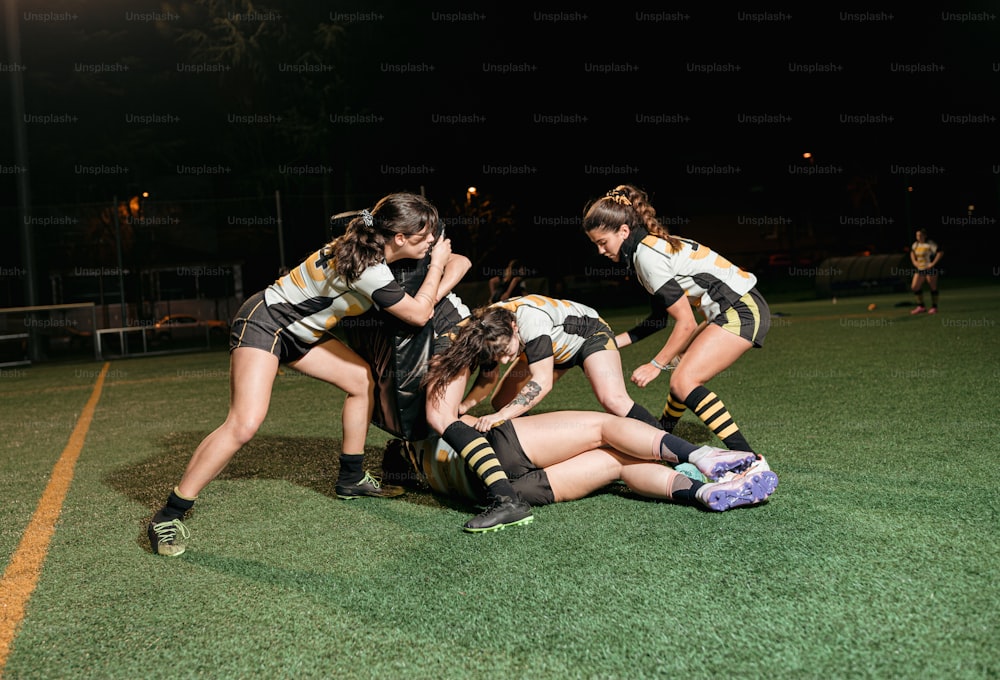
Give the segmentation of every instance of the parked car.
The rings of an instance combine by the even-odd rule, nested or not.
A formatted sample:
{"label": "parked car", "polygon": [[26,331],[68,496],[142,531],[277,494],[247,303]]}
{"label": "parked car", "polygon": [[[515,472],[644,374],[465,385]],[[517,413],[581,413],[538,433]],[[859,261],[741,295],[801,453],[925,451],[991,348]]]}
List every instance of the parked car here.
{"label": "parked car", "polygon": [[229,332],[229,324],[220,320],[203,320],[189,314],[172,314],[161,318],[150,328],[150,334],[155,341],[197,340],[222,338]]}

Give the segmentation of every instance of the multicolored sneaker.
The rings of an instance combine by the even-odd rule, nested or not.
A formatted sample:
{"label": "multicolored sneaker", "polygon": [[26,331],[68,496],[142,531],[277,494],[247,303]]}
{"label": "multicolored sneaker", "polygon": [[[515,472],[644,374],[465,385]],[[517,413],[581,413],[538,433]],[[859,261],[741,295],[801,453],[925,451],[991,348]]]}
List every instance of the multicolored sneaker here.
{"label": "multicolored sneaker", "polygon": [[922,313],[926,311],[926,309],[923,305],[919,305],[912,310],[911,309],[910,315],[914,315]]}
{"label": "multicolored sneaker", "polygon": [[705,476],[714,481],[718,481],[729,473],[742,473],[753,463],[757,460],[757,456],[752,452],[732,451],[714,447],[705,446],[691,453],[689,457],[689,462],[693,463]]}
{"label": "multicolored sneaker", "polygon": [[512,498],[505,496],[498,496],[490,506],[464,524],[463,531],[470,533],[481,533],[502,530],[509,526],[517,526],[529,524],[534,520],[530,505],[519,498]]}
{"label": "multicolored sneaker", "polygon": [[382,484],[380,480],[372,476],[368,471],[360,480],[353,484],[342,484],[338,482],[336,486],[336,494],[339,499],[351,500],[363,497],[391,498],[402,495],[405,491],[401,486]]}
{"label": "multicolored sneaker", "polygon": [[153,554],[171,557],[178,556],[185,552],[186,548],[185,544],[177,541],[178,533],[182,539],[190,538],[190,533],[180,519],[172,519],[172,520],[155,523],[151,521],[148,525],[147,532]]}
{"label": "multicolored sneaker", "polygon": [[707,484],[700,488],[697,493],[698,499],[711,510],[724,511],[743,506],[759,504],[768,498],[775,490],[778,484],[778,476],[770,470],[754,470],[749,472],[738,475],[727,481]]}
{"label": "multicolored sneaker", "polygon": [[938,313],[938,311],[936,307],[930,307],[927,313],[930,315],[933,315]]}

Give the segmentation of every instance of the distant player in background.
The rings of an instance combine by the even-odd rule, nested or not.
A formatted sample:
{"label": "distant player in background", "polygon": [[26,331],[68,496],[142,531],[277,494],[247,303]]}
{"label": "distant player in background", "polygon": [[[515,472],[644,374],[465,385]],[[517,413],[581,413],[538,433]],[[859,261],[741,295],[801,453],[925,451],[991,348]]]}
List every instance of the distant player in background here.
{"label": "distant player in background", "polygon": [[490,291],[490,302],[493,303],[526,294],[525,278],[528,270],[516,259],[511,259],[501,276],[494,276],[489,279],[488,283]]}
{"label": "distant player in background", "polygon": [[[939,272],[936,268],[943,256],[943,252],[933,240],[928,239],[927,229],[921,228],[916,231],[915,238],[910,250],[910,258],[913,265],[916,269],[911,282],[911,289],[915,296],[917,305],[910,314],[917,314],[925,312],[929,314],[936,314],[938,310],[938,282]],[[924,306],[923,287],[925,281],[929,288],[931,295],[931,305],[929,309]]]}
{"label": "distant player in background", "polygon": [[[675,321],[668,339],[651,360],[632,371],[632,382],[643,388],[670,367],[670,363],[681,351],[685,354],[670,377],[670,392],[659,423],[670,433],[688,407],[732,450],[753,451],[721,399],[704,385],[753,347],[761,347],[770,326],[770,312],[766,302],[756,288],[756,278],[702,243],[670,234],[657,218],[644,190],[624,183],[586,206],[582,229],[603,255],[628,267],[652,298],[653,312],[647,320],[615,338],[621,348],[651,335],[664,326],[655,319],[662,309]],[[689,298],[696,302],[709,323],[691,340],[698,328]]]}

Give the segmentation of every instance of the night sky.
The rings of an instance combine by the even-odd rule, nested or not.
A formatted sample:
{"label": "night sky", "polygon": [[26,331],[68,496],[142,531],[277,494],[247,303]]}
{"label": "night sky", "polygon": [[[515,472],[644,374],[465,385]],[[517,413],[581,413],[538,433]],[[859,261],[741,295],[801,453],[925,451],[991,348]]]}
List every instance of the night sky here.
{"label": "night sky", "polygon": [[[21,56],[9,53],[11,30],[5,19],[4,44],[0,197],[5,243],[18,243],[18,180],[27,176],[33,215],[69,215],[80,206],[150,190],[150,205],[183,204],[187,216],[172,239],[188,245],[207,234],[195,255],[178,247],[176,257],[244,258],[269,276],[273,236],[232,236],[226,226],[272,220],[275,189],[287,196],[286,245],[290,260],[326,239],[328,214],[369,205],[390,190],[423,190],[446,214],[472,184],[513,217],[511,244],[493,250],[497,262],[519,249],[593,256],[576,223],[585,203],[625,180],[648,189],[659,212],[676,220],[674,231],[710,239],[720,224],[791,220],[827,234],[823,248],[853,250],[867,241],[884,248],[909,245],[911,225],[927,226],[942,241],[976,253],[976,244],[995,228],[1000,171],[996,115],[1000,69],[998,16],[972,6],[907,8],[904,12],[834,8],[737,10],[698,5],[668,10],[606,4],[592,11],[485,5],[453,8],[378,2],[362,8],[337,3],[141,2],[34,3],[23,0],[15,7]],[[11,85],[17,72],[23,77],[27,162],[17,155]],[[171,223],[157,224],[159,249],[171,244]],[[18,249],[10,248],[0,265],[18,267]]]}

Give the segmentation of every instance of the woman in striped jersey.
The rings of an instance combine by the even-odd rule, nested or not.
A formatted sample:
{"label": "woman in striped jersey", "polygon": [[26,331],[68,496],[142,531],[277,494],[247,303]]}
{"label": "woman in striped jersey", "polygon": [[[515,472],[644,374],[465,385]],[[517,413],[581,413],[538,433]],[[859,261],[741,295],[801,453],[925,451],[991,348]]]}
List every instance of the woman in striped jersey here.
{"label": "woman in striped jersey", "polygon": [[[669,394],[660,422],[669,433],[688,407],[732,450],[753,451],[721,399],[704,384],[729,367],[751,347],[761,347],[771,324],[768,305],[756,288],[756,278],[703,244],[673,235],[660,222],[645,192],[633,185],[623,184],[586,206],[582,228],[601,254],[628,267],[652,298],[653,312],[644,322],[615,338],[620,348],[651,335],[664,326],[664,313],[675,321],[669,337],[652,358],[632,371],[631,381],[643,388],[665,371],[670,370],[672,361],[683,351],[683,357],[671,374]],[[698,305],[708,323],[700,332],[691,305]]]}
{"label": "woman in striped jersey", "polygon": [[[477,311],[465,324],[478,324],[506,336],[514,360],[500,382],[499,354],[482,363],[474,386],[461,403],[460,414],[466,413],[496,389],[490,402],[495,412],[478,418],[475,428],[484,433],[500,422],[523,415],[541,402],[561,376],[576,366],[583,370],[601,407],[610,414],[638,419],[658,428],[657,419],[628,395],[623,377],[621,360],[613,331],[596,310],[579,302],[532,294],[499,302]],[[460,337],[471,347],[457,349],[439,360],[456,375],[468,353],[481,355],[483,349],[475,344],[485,341],[489,334],[468,333]]]}
{"label": "woman in striped jersey", "polygon": [[[336,495],[347,500],[363,496],[387,497],[402,494],[402,488],[384,486],[363,469],[364,447],[374,403],[374,382],[369,365],[353,350],[331,334],[340,319],[361,314],[374,305],[409,324],[420,327],[431,319],[436,301],[445,294],[440,284],[453,285],[462,275],[450,275],[451,247],[449,239],[437,239],[438,210],[420,194],[394,193],[381,199],[371,211],[364,210],[348,224],[345,234],[327,244],[273,284],[247,299],[234,317],[230,341],[230,404],[227,419],[198,445],[178,485],[147,526],[152,553],[173,557],[185,551],[182,540],[188,533],[181,520],[201,491],[222,471],[238,450],[256,434],[268,411],[273,383],[280,364],[285,363],[308,376],[327,382],[346,392],[342,415],[343,441]],[[388,265],[396,260],[424,258],[430,252],[431,262],[421,286],[412,297],[398,283]]]}

